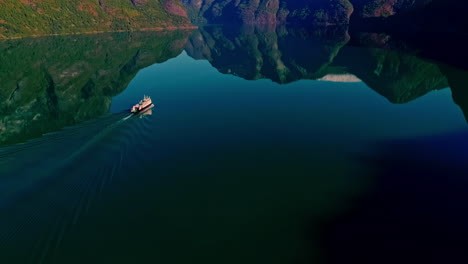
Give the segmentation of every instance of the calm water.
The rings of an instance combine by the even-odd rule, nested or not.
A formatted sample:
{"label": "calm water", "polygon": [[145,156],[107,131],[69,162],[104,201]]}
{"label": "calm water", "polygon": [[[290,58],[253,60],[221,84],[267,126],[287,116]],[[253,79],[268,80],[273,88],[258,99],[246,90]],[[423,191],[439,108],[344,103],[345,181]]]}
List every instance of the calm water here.
{"label": "calm water", "polygon": [[[419,57],[415,49],[376,48],[387,36],[367,34],[349,35],[339,30],[257,29],[228,30],[214,27],[194,31],[95,35],[41,38],[0,42],[0,263],[397,263],[406,255],[413,261],[460,259],[467,242],[466,189],[468,182],[466,171],[468,94],[464,91],[468,74],[463,70]],[[127,109],[145,94],[152,97],[156,107],[144,115],[130,116]]]}

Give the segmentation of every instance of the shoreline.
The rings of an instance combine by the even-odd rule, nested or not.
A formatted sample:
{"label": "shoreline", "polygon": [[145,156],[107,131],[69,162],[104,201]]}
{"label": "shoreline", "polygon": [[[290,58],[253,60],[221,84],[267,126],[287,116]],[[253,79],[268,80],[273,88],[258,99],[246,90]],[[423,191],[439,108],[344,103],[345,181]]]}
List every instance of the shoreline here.
{"label": "shoreline", "polygon": [[122,33],[129,32],[127,33],[136,32],[146,32],[153,31],[157,32],[164,31],[187,30],[194,30],[200,27],[192,25],[183,26],[177,27],[178,26],[165,27],[143,28],[135,30],[122,30],[100,31],[89,31],[70,33],[66,33],[58,34],[60,33],[50,34],[43,34],[33,35],[14,37],[4,37],[0,36],[0,41],[15,40],[20,39],[35,38],[55,36],[61,36],[84,35],[98,34],[109,33]]}

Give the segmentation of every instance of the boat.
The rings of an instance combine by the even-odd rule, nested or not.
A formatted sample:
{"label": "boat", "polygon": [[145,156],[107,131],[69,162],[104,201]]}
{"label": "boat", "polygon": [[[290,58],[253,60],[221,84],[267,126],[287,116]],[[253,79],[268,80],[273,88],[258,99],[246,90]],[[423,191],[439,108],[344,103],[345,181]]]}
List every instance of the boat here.
{"label": "boat", "polygon": [[150,97],[145,95],[143,99],[137,104],[132,107],[131,109],[131,113],[135,114],[143,112],[154,107],[154,105]]}

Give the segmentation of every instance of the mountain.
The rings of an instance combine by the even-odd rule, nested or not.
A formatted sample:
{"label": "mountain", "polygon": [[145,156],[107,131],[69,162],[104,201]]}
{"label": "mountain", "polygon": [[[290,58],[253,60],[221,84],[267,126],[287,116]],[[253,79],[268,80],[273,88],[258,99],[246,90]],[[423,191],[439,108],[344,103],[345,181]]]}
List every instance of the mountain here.
{"label": "mountain", "polygon": [[210,24],[251,25],[268,24],[272,25],[287,24],[307,26],[320,25],[342,25],[353,24],[385,31],[389,30],[436,31],[446,31],[463,33],[468,25],[468,20],[465,15],[468,11],[468,3],[457,0],[83,0],[79,1],[65,0],[0,0],[0,38],[32,36],[52,34],[66,34],[117,31],[152,30],[192,27],[196,25]]}
{"label": "mountain", "polygon": [[180,54],[191,31],[167,31],[157,32],[109,33],[96,35],[60,36],[0,41],[0,81],[2,85],[0,92],[0,146],[21,142],[31,138],[107,114],[113,97],[123,91],[139,70],[150,65],[163,62]]}
{"label": "mountain", "polygon": [[466,1],[452,0],[434,0],[420,8],[416,8],[404,13],[389,19],[390,24],[389,28],[396,27],[400,28],[409,27],[414,31],[431,32],[448,32],[466,36],[466,29],[468,26],[468,20],[466,16],[468,12],[468,4]]}
{"label": "mountain", "polygon": [[179,0],[82,0],[78,1],[64,0],[0,0],[0,38],[6,38],[53,34],[61,34],[118,31],[148,30],[192,27],[186,13]]}
{"label": "mountain", "polygon": [[396,31],[444,31],[464,34],[465,30],[468,25],[468,20],[465,15],[468,11],[468,2],[456,0],[181,0],[188,12],[189,17],[193,23],[199,24],[297,24],[306,26],[319,25],[337,25],[354,24],[364,27],[372,27],[373,31],[391,30]]}
{"label": "mountain", "polygon": [[352,3],[355,10],[354,16],[366,18],[373,17],[388,17],[393,15],[406,13],[415,10],[420,9],[424,7],[428,4],[434,1],[432,0],[351,0]]}
{"label": "mountain", "polygon": [[349,18],[353,11],[350,1],[346,0],[247,0],[182,0],[188,11],[189,16],[194,24],[280,24],[284,23],[297,24],[314,24],[329,25],[344,24],[348,23]]}
{"label": "mountain", "polygon": [[[459,3],[462,1],[447,0],[340,0],[232,0],[182,0],[188,11],[189,16],[194,23],[199,24],[280,24],[288,23],[291,24],[316,24],[327,25],[348,24],[351,16],[358,19],[367,18],[385,18],[397,15],[399,16],[407,14],[417,17],[416,13],[424,13],[431,14],[438,10],[450,10],[453,12],[459,12],[454,9],[464,8],[465,12],[467,4]],[[447,12],[443,11],[443,15],[447,15]]]}

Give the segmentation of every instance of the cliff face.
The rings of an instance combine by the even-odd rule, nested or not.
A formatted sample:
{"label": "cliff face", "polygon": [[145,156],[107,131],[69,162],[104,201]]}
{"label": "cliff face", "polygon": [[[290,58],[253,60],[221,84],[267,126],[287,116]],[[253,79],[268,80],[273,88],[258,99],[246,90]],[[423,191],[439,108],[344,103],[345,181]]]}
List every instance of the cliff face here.
{"label": "cliff face", "polygon": [[422,8],[434,0],[351,0],[352,3],[355,9],[355,15],[361,17],[365,18],[374,17],[387,17],[398,14],[402,14],[410,11]]}
{"label": "cliff face", "polygon": [[366,25],[378,25],[388,18],[389,28],[424,30],[433,31],[449,30],[463,33],[468,21],[464,16],[468,11],[468,4],[463,1],[453,0],[83,0],[79,1],[61,0],[0,0],[0,38],[18,37],[35,35],[76,33],[110,31],[126,31],[183,27],[192,27],[191,22],[195,24],[232,24],[236,25],[263,24],[288,24],[309,26],[314,25],[343,25],[353,23],[353,20],[381,19],[360,23]]}
{"label": "cliff face", "polygon": [[347,24],[353,11],[353,7],[348,0],[250,0],[182,0],[188,11],[189,16],[194,23],[201,24],[207,23],[234,24],[279,24],[283,23],[302,24],[315,24],[326,25]]}
{"label": "cliff face", "polygon": [[108,113],[112,97],[123,91],[139,70],[155,63],[163,62],[181,53],[191,31],[172,31],[168,32],[156,32],[114,33],[94,35],[48,37],[27,39],[0,41],[0,81],[1,85],[0,94],[0,146],[24,141],[30,138],[37,137],[45,133],[58,130],[65,126],[70,126]]}
{"label": "cliff face", "polygon": [[459,8],[467,4],[460,4],[450,3],[456,0],[450,0],[446,1],[440,0],[251,0],[182,0],[188,11],[189,16],[194,23],[199,24],[203,24],[207,23],[214,24],[283,24],[281,23],[316,25],[316,24],[327,25],[348,24],[351,15],[358,18],[384,18],[396,15],[412,14],[424,12],[433,12],[430,10],[435,10],[452,9]]}
{"label": "cliff face", "polygon": [[0,38],[17,37],[36,35],[76,33],[110,31],[126,31],[152,29],[159,29],[191,26],[190,22],[184,9],[179,0],[82,0],[78,1],[62,0],[0,0]]}

